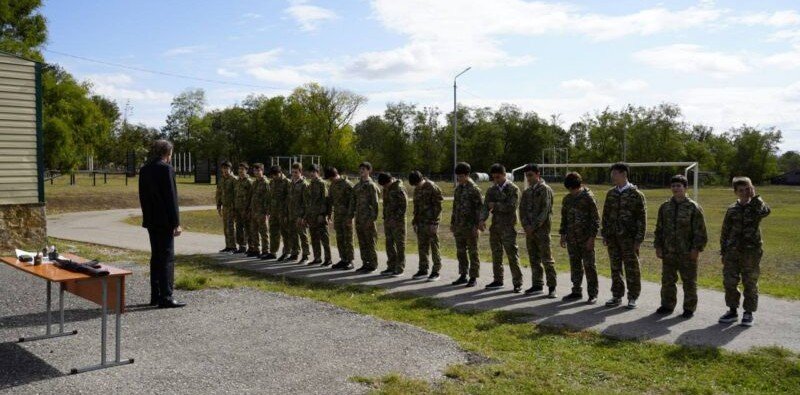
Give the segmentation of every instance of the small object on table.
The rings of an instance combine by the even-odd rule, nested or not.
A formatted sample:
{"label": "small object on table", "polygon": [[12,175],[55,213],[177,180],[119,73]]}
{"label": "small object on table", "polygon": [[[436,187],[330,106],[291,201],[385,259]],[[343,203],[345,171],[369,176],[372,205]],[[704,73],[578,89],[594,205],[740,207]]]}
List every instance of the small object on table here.
{"label": "small object on table", "polygon": [[19,261],[25,263],[30,263],[34,260],[33,259],[30,255],[21,255],[17,257]]}

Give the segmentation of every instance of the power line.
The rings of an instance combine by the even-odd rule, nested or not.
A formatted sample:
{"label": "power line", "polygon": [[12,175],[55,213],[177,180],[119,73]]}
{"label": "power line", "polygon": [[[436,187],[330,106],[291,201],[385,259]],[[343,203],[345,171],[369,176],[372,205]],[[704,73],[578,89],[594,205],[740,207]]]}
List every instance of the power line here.
{"label": "power line", "polygon": [[93,59],[85,57],[48,49],[44,49],[44,51],[55,54],[85,61],[119,68],[165,76],[210,83],[263,89],[280,90],[292,89],[291,88],[281,87],[267,86],[226,81],[195,77],[169,72],[148,69],[125,65],[101,60]]}

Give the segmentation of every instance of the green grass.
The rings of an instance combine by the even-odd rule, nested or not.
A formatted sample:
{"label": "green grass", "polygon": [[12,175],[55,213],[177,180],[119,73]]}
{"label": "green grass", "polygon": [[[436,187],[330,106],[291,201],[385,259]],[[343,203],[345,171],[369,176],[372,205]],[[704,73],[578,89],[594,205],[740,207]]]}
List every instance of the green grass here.
{"label": "green grass", "polygon": [[[759,192],[773,209],[771,216],[763,221],[762,227],[765,243],[765,253],[761,263],[760,292],[790,299],[800,299],[800,248],[795,227],[800,220],[800,188],[780,186],[758,187]],[[735,198],[730,188],[702,188],[700,202],[704,208],[709,236],[709,244],[700,257],[698,275],[699,286],[722,290],[722,266],[719,254],[719,234],[725,209]],[[671,195],[667,189],[645,190],[648,203],[648,232],[641,254],[643,278],[660,283],[661,266],[652,247],[653,234],[658,208]],[[222,234],[221,220],[214,210],[189,212],[182,215],[182,223],[185,230],[189,231],[214,234]],[[556,197],[553,224],[553,245],[554,257],[559,271],[569,271],[567,252],[557,245],[557,228],[560,221],[560,203],[565,189],[555,185]],[[448,229],[453,201],[444,201],[442,224],[446,224],[440,230],[440,245],[442,255],[451,258],[456,256],[455,241]],[[610,276],[608,257],[602,243],[597,241],[597,262],[599,273]],[[482,263],[490,262],[489,234],[483,233],[479,241]],[[417,253],[416,235],[409,228],[406,252]],[[524,236],[520,235],[518,239],[522,261],[525,266],[528,262]],[[604,199],[606,187],[593,186],[601,207]],[[126,221],[132,224],[139,225],[142,219],[134,217]],[[383,235],[382,220],[378,219],[379,235]],[[409,206],[408,216],[410,225],[411,210]]]}
{"label": "green grass", "polygon": [[[610,339],[594,333],[546,328],[523,322],[524,315],[499,311],[463,312],[440,306],[433,299],[405,294],[389,294],[378,288],[313,282],[271,276],[219,266],[208,256],[179,256],[177,260],[177,285],[183,289],[226,288],[246,287],[313,299],[384,319],[402,322],[450,336],[478,362],[448,366],[445,373],[448,379],[435,383],[428,383],[394,374],[383,377],[351,377],[351,381],[371,386],[374,392],[392,394],[433,393],[684,393],[789,393],[800,389],[800,356],[787,350],[775,347],[755,349],[745,353],[736,353],[714,348],[693,348],[659,343]],[[144,264],[147,260],[145,254],[80,243],[55,241],[62,251],[73,251],[81,255],[111,261],[133,261]]]}

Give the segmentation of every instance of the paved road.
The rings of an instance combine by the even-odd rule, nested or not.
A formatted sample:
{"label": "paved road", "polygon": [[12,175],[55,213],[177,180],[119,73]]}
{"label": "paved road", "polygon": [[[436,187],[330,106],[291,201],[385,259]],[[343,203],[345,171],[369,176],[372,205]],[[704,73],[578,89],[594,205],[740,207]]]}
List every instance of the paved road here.
{"label": "paved road", "polygon": [[[652,314],[659,305],[660,284],[644,281],[638,310],[602,307],[602,301],[610,296],[610,278],[600,277],[600,304],[591,306],[580,302],[567,303],[556,300],[512,294],[508,288],[495,291],[484,290],[480,283],[476,288],[454,288],[448,283],[457,277],[457,263],[451,259],[443,259],[442,281],[433,283],[411,280],[410,275],[416,270],[418,259],[414,254],[407,254],[407,274],[400,278],[384,278],[375,274],[363,276],[350,272],[338,272],[323,268],[274,263],[214,253],[224,244],[222,236],[196,233],[186,233],[176,240],[176,251],[180,254],[214,254],[221,263],[264,273],[340,283],[354,283],[385,287],[391,292],[410,292],[435,298],[445,305],[463,309],[499,309],[529,314],[532,322],[546,325],[596,331],[615,338],[645,339],[685,345],[716,346],[738,351],[747,350],[753,347],[778,346],[800,353],[800,302],[761,295],[754,328],[746,328],[735,325],[719,325],[716,319],[726,310],[723,293],[715,290],[700,289],[698,311],[693,319],[686,320],[679,317],[680,309],[674,315],[663,317]],[[60,238],[148,251],[147,236],[145,230],[120,222],[128,216],[141,214],[135,209],[66,214],[48,218],[49,235]],[[571,286],[568,272],[558,275],[558,290],[561,295],[568,293]],[[485,284],[492,280],[490,264],[483,262],[481,282]],[[525,287],[530,285],[529,271],[525,269]],[[381,269],[385,268],[386,256],[380,253]],[[186,209],[208,209],[212,207],[194,207]]]}

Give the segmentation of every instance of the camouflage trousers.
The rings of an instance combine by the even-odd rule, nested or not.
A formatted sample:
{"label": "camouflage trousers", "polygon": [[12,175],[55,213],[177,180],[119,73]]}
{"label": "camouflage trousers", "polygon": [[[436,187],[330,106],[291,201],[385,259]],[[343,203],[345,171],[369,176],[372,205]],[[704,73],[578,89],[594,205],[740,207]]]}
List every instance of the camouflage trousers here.
{"label": "camouflage trousers", "polygon": [[546,274],[546,283],[548,287],[556,287],[556,271],[554,265],[554,260],[552,256],[549,229],[535,230],[531,235],[526,235],[526,245],[529,257],[531,269],[533,287],[543,287],[545,274]]}
{"label": "camouflage trousers", "polygon": [[334,230],[336,234],[337,249],[341,260],[348,262],[352,262],[354,259],[353,232],[353,224],[352,219],[346,218],[338,218],[334,217]]}
{"label": "camouflage trousers", "polygon": [[[332,259],[331,254],[329,233],[326,218],[321,219],[317,218],[316,220],[310,221],[308,226],[311,239],[311,245],[315,261],[318,260],[330,261]],[[324,259],[322,254],[324,251]]]}
{"label": "camouflage trousers", "polygon": [[754,312],[757,310],[758,302],[758,282],[760,271],[760,261],[764,251],[760,249],[744,250],[737,250],[733,249],[723,254],[723,283],[725,291],[725,298],[727,306],[731,308],[738,308],[742,294],[738,287],[740,280],[743,286],[744,301],[742,306],[745,311]]}
{"label": "camouflage trousers", "polygon": [[282,254],[287,254],[290,252],[289,237],[289,230],[286,216],[276,215],[271,215],[269,222],[269,227],[270,247],[269,252],[276,255],[282,242],[283,246]]}
{"label": "camouflage trousers", "polygon": [[268,224],[266,218],[266,214],[262,215],[255,215],[251,218],[250,233],[252,236],[252,245],[248,248],[253,250],[262,253],[266,253],[270,247],[270,240],[268,230]]}
{"label": "camouflage trousers", "polygon": [[235,249],[236,245],[235,214],[232,209],[224,206],[222,208],[222,218],[225,241],[225,247],[230,249],[231,248]]}
{"label": "camouflage trousers", "polygon": [[251,221],[249,211],[245,210],[236,210],[235,216],[236,242],[241,249],[247,247],[249,252],[252,245],[252,232],[250,231],[251,225]]}
{"label": "camouflage trousers", "polygon": [[432,272],[437,273],[440,271],[441,265],[441,260],[439,248],[438,225],[430,224],[422,224],[417,226],[416,232],[418,241],[419,259],[419,271],[427,271],[429,267],[429,254],[433,264],[431,268]]}
{"label": "camouflage trousers", "polygon": [[377,254],[376,250],[377,230],[375,223],[371,222],[360,223],[356,222],[356,231],[359,245],[360,255],[363,265],[368,268],[373,269],[377,268]]}
{"label": "camouflage trousers", "polygon": [[[641,291],[641,284],[640,267],[638,253],[635,249],[633,239],[617,238],[611,238],[607,240],[608,242],[608,251],[610,262],[612,284],[611,291],[614,298],[623,298],[627,284],[628,296],[629,299],[637,299]],[[624,280],[623,277],[623,269],[624,271]]]}
{"label": "camouflage trousers", "polygon": [[502,282],[504,278],[503,253],[507,256],[512,276],[512,281],[514,286],[522,286],[523,281],[519,263],[519,257],[518,246],[516,242],[517,233],[514,226],[492,224],[490,228],[490,245],[492,253],[493,269],[494,280]]}
{"label": "camouflage trousers", "polygon": [[692,261],[688,254],[671,254],[665,255],[662,261],[661,302],[661,306],[671,309],[675,308],[677,304],[677,283],[679,275],[682,283],[684,296],[683,310],[694,312],[696,309],[698,300],[697,291],[697,261]]}
{"label": "camouflage trousers", "polygon": [[598,293],[598,276],[595,261],[595,249],[587,250],[584,242],[580,243],[567,243],[567,248],[570,261],[571,282],[573,284],[571,293],[582,294],[582,283],[585,272],[587,287],[587,294],[591,297],[597,297]]}
{"label": "camouflage trousers", "polygon": [[454,230],[454,235],[460,275],[469,275],[470,278],[478,278],[480,271],[480,263],[478,249],[478,232],[471,227],[467,228],[462,228],[456,227]]}
{"label": "camouflage trousers", "polygon": [[405,221],[398,224],[388,225],[384,224],[384,228],[386,240],[387,268],[396,271],[402,271],[405,267],[405,250],[406,228]]}
{"label": "camouflage trousers", "polygon": [[289,218],[287,222],[288,236],[287,248],[291,255],[299,255],[302,251],[303,256],[309,256],[309,243],[307,231],[305,226],[299,226],[297,218]]}

